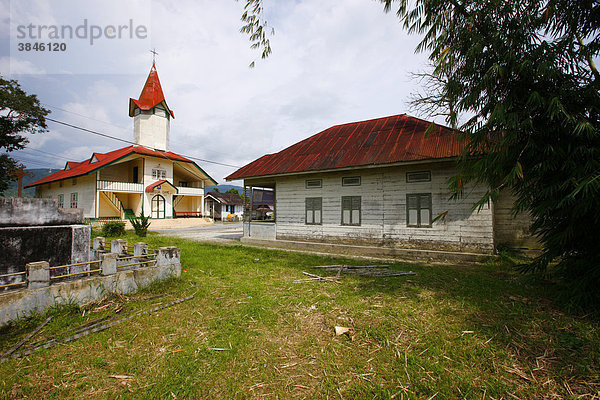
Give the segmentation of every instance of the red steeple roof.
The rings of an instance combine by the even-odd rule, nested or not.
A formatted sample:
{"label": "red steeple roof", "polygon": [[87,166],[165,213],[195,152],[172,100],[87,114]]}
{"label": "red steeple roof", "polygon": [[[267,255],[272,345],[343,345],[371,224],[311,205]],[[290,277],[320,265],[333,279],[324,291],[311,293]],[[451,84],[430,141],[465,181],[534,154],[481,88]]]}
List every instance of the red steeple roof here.
{"label": "red steeple roof", "polygon": [[138,100],[130,98],[129,116],[134,117],[134,111],[136,106],[142,110],[149,110],[159,104],[164,103],[164,106],[174,119],[174,113],[168,108],[162,89],[155,64],[153,63],[148,77]]}

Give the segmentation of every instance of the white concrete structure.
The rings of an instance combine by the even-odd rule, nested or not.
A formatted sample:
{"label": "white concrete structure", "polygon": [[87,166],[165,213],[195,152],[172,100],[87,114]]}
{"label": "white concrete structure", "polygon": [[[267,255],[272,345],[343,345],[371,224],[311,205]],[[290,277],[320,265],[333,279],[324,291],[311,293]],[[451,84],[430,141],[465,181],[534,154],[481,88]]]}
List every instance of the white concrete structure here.
{"label": "white concrete structure", "polygon": [[206,215],[216,220],[231,221],[243,219],[243,201],[241,197],[235,194],[231,193],[210,192],[205,195],[205,205],[204,207]]}

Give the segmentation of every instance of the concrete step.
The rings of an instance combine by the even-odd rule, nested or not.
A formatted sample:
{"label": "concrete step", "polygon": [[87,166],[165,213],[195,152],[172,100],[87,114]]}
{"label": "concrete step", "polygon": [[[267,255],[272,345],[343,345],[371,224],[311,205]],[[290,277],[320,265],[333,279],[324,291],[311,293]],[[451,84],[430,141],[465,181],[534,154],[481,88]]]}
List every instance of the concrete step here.
{"label": "concrete step", "polygon": [[408,248],[384,247],[350,245],[282,240],[277,240],[257,239],[245,237],[240,239],[242,244],[256,247],[313,253],[317,253],[335,255],[343,257],[354,257],[378,259],[387,259],[411,263],[461,264],[481,264],[496,256],[492,254],[487,254],[467,252],[416,249]]}

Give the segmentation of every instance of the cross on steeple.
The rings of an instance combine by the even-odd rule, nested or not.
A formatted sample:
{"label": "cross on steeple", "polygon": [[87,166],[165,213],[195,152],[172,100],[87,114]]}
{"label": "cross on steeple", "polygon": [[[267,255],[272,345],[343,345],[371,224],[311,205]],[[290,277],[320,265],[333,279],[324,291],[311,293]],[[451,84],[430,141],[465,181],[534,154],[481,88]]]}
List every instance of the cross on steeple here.
{"label": "cross on steeple", "polygon": [[157,54],[158,56],[158,54],[155,50],[155,48],[149,51],[153,54],[153,65],[155,62],[155,58]]}

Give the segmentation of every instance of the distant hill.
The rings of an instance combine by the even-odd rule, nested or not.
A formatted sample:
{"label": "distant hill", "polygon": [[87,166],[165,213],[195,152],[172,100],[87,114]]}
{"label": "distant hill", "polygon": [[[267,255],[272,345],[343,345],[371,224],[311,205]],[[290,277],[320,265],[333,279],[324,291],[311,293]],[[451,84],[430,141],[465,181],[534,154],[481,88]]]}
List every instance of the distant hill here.
{"label": "distant hill", "polygon": [[[27,169],[24,171],[34,173],[33,177],[23,177],[23,186],[38,180],[52,173],[59,171],[59,169]],[[237,190],[241,195],[243,192],[243,187],[232,185],[222,184],[217,186],[207,187],[205,189],[205,193],[207,193],[214,190],[214,188],[218,188],[220,192],[226,192],[232,188]],[[16,181],[10,184],[12,185],[0,197],[17,197],[17,183]],[[35,197],[35,188],[29,188],[23,190],[23,197]]]}
{"label": "distant hill", "polygon": [[[29,172],[33,174],[33,177],[25,176],[23,179],[23,187],[46,176],[52,173],[59,171],[59,169],[25,169],[25,172]],[[18,193],[18,185],[17,181],[13,181],[10,186],[0,197],[16,197]],[[22,196],[31,198],[35,196],[35,188],[30,188],[26,189],[23,189]]]}
{"label": "distant hill", "polygon": [[218,188],[220,192],[224,193],[233,188],[239,191],[240,195],[243,194],[243,187],[231,185],[224,184],[220,184],[220,185],[209,187],[205,187],[205,193],[210,193],[208,192],[214,191],[215,188]]}

